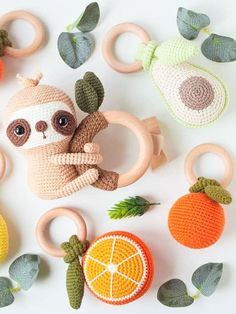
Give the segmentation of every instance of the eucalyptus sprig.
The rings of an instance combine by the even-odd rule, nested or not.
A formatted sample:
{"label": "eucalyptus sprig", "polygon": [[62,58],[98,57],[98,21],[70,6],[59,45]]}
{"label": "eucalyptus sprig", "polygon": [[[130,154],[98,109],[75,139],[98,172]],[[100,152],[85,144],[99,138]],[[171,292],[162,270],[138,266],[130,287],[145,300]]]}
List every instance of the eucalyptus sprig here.
{"label": "eucalyptus sprig", "polygon": [[[66,31],[67,32],[63,32],[59,35],[57,44],[59,53],[64,62],[69,66],[74,69],[78,68],[80,66],[88,60],[92,53],[95,45],[93,37],[89,33],[94,30],[98,23],[100,16],[100,10],[97,1],[89,4],[75,22],[67,26]],[[81,32],[73,32],[75,28]]]}
{"label": "eucalyptus sprig", "polygon": [[18,292],[22,290],[29,290],[34,282],[37,278],[39,273],[40,267],[40,258],[38,255],[28,254],[24,254],[13,261],[9,268],[9,274],[11,279],[17,283],[15,287],[12,286],[11,280],[5,277],[0,277],[0,308],[8,306],[14,302],[15,298],[13,294]]}
{"label": "eucalyptus sprig", "polygon": [[185,38],[189,40],[196,39],[201,31],[207,34],[209,36],[202,42],[201,50],[204,56],[209,59],[216,62],[231,62],[236,60],[236,41],[232,38],[212,33],[210,31],[208,27],[210,23],[210,18],[205,14],[199,13],[180,7],[177,13],[177,24],[180,34]]}
{"label": "eucalyptus sprig", "polygon": [[187,291],[187,287],[183,281],[179,279],[172,279],[163,284],[159,289],[157,295],[157,299],[164,305],[171,307],[185,307],[191,305],[201,294],[205,296],[209,296],[214,293],[223,273],[223,263],[208,263],[201,266],[193,273],[192,278],[192,284],[198,289],[194,295],[190,296]]}
{"label": "eucalyptus sprig", "polygon": [[160,205],[160,203],[152,202],[150,202],[144,198],[139,196],[134,196],[136,197],[131,197],[127,198],[120,202],[114,205],[112,209],[108,211],[109,217],[112,219],[117,219],[128,218],[137,216],[141,216],[146,213],[149,208],[154,205]]}

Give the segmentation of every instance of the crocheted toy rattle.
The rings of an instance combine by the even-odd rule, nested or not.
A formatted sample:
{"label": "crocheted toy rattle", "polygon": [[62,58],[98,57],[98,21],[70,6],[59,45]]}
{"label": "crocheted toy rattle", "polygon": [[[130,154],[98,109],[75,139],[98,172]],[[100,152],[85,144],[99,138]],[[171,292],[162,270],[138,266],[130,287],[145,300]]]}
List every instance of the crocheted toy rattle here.
{"label": "crocheted toy rattle", "polygon": [[[39,49],[43,42],[45,38],[45,32],[44,27],[41,21],[33,15],[25,11],[13,11],[3,15],[0,18],[0,57],[5,55],[17,58],[29,56]],[[17,19],[21,19],[26,21],[30,23],[34,27],[35,31],[35,37],[32,43],[27,47],[21,49],[13,48],[11,42],[8,37],[8,32],[4,29],[8,24]],[[2,59],[0,59],[0,79],[3,79],[4,65]]]}
{"label": "crocheted toy rattle", "polygon": [[[3,262],[7,256],[8,255],[9,245],[9,238],[7,225],[2,215],[0,215],[0,262]],[[2,181],[6,171],[6,160],[5,155],[0,149],[0,181]]]}
{"label": "crocheted toy rattle", "polygon": [[[153,263],[151,253],[144,243],[136,236],[130,233],[122,231],[115,231],[104,234],[95,240],[90,246],[86,238],[86,226],[85,222],[78,212],[67,208],[56,208],[49,211],[42,216],[38,223],[36,231],[38,241],[40,245],[48,254],[58,257],[63,257],[65,262],[69,264],[66,278],[67,291],[71,307],[77,310],[81,305],[82,300],[84,293],[84,280],[90,291],[99,299],[104,302],[116,305],[122,305],[134,301],[143,295],[150,287],[153,277]],[[77,236],[73,235],[68,242],[63,243],[60,248],[55,248],[50,242],[47,237],[47,228],[50,221],[61,215],[65,215],[71,218],[77,224]],[[81,265],[79,260],[79,256],[83,256]]]}
{"label": "crocheted toy rattle", "polygon": [[[26,157],[28,164],[28,177],[30,186],[33,192],[42,198],[53,199],[67,196],[90,184],[105,190],[113,190],[117,188],[126,186],[134,182],[143,175],[150,165],[154,168],[166,161],[162,148],[163,139],[160,134],[160,130],[155,117],[142,121],[127,112],[113,111],[102,112],[97,111],[103,100],[104,92],[101,82],[93,73],[87,72],[82,80],[77,80],[75,89],[77,105],[83,110],[90,114],[77,126],[75,106],[70,98],[62,91],[52,86],[38,84],[43,75],[38,75],[35,80],[18,76],[25,88],[12,97],[6,108],[5,117],[7,128],[7,135],[11,142]],[[109,123],[118,123],[131,129],[138,138],[140,146],[140,152],[137,161],[130,170],[122,174],[101,169],[96,166],[102,161],[102,157],[99,153],[99,147],[92,142],[95,135],[107,127]]]}
{"label": "crocheted toy rattle", "polygon": [[[230,193],[224,189],[231,183],[233,172],[233,162],[230,155],[220,146],[212,144],[203,144],[194,148],[188,155],[185,162],[185,174],[191,186],[189,190],[191,192],[179,198],[172,207],[169,213],[168,223],[170,232],[176,241],[188,247],[198,249],[207,247],[215,243],[220,237],[223,231],[225,220],[223,207],[219,204],[230,204],[232,200]],[[196,178],[193,172],[193,164],[200,155],[208,152],[212,152],[218,155],[224,160],[226,172],[225,177],[221,182],[215,180],[202,177]]]}
{"label": "crocheted toy rattle", "polygon": [[[188,63],[189,59],[198,53],[198,49],[186,40],[182,38],[167,41],[160,44],[153,40],[150,40],[150,36],[140,26],[130,23],[123,23],[113,27],[107,34],[104,39],[103,46],[103,54],[106,61],[114,70],[125,73],[129,73],[138,71],[142,69],[149,71],[153,79],[155,86],[163,98],[171,115],[179,122],[188,127],[201,127],[206,126],[216,121],[222,114],[227,106],[228,96],[226,88],[223,82],[215,75],[209,72],[207,69]],[[141,38],[142,42],[139,49],[137,59],[142,61],[137,61],[131,64],[124,64],[116,59],[113,53],[113,46],[116,38],[124,32],[133,32]]]}

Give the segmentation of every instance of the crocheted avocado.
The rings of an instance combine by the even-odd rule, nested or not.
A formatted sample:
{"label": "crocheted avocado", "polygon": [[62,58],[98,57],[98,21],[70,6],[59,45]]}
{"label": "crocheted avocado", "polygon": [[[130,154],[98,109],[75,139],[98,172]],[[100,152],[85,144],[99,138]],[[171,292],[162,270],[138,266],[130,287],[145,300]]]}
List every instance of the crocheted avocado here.
{"label": "crocheted avocado", "polygon": [[217,120],[223,113],[227,106],[228,100],[228,94],[225,85],[217,76],[213,74],[207,69],[188,63],[189,59],[198,53],[199,49],[194,46],[185,39],[181,38],[173,39],[159,44],[155,41],[151,41],[147,44],[142,44],[138,54],[138,59],[142,61],[144,69],[150,72],[156,88],[163,98],[170,113],[178,122],[188,127],[203,127],[211,124]]}

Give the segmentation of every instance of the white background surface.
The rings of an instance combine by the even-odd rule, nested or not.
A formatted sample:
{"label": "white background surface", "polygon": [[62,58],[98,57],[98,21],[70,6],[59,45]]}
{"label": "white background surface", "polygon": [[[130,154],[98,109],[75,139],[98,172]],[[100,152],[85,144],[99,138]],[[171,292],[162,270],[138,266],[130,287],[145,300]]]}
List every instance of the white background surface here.
{"label": "white background surface", "polygon": [[[11,261],[21,254],[28,252],[40,254],[43,260],[41,276],[30,291],[19,293],[14,304],[7,308],[1,309],[1,313],[35,313],[52,313],[63,314],[73,312],[68,305],[65,287],[65,278],[66,266],[62,260],[48,256],[39,248],[35,236],[35,227],[39,217],[49,209],[58,206],[78,207],[85,219],[88,227],[88,238],[91,240],[105,232],[119,229],[133,232],[142,238],[151,249],[155,263],[155,275],[152,287],[147,294],[137,301],[126,306],[114,307],[100,302],[86,290],[80,313],[98,314],[115,313],[140,314],[145,312],[151,313],[199,313],[204,314],[233,313],[235,308],[236,280],[236,252],[235,248],[236,230],[236,218],[235,203],[225,209],[226,221],[225,232],[219,242],[210,248],[202,250],[191,250],[176,243],[169,233],[167,226],[167,218],[170,207],[177,198],[187,192],[188,184],[184,176],[183,169],[184,158],[191,148],[200,143],[211,142],[223,145],[235,158],[236,154],[235,142],[236,130],[235,125],[236,109],[235,104],[236,100],[235,87],[236,64],[216,64],[199,55],[194,61],[206,66],[226,81],[230,94],[230,104],[228,110],[220,121],[211,127],[199,130],[183,128],[169,116],[163,102],[157,94],[147,74],[143,72],[126,75],[114,72],[105,63],[101,54],[101,43],[105,33],[111,26],[126,21],[139,23],[156,39],[161,41],[177,35],[176,18],[177,7],[182,6],[208,14],[211,19],[211,27],[214,32],[236,38],[235,17],[236,5],[234,0],[217,1],[213,0],[193,0],[189,1],[169,0],[162,1],[152,0],[122,0],[116,1],[100,0],[101,16],[100,23],[93,33],[96,43],[96,48],[91,58],[77,70],[73,70],[66,66],[60,58],[57,51],[57,38],[67,25],[75,20],[89,1],[68,1],[0,0],[0,15],[12,10],[21,9],[28,10],[41,18],[47,27],[48,42],[42,50],[32,56],[22,60],[17,60],[4,57],[6,72],[4,81],[0,83],[1,119],[1,145],[6,151],[11,161],[12,173],[1,186],[1,212],[8,222],[10,235],[10,254],[5,263],[0,266],[0,276],[6,276]],[[4,137],[2,112],[8,100],[19,88],[14,76],[18,72],[32,77],[38,69],[44,73],[43,83],[54,85],[63,89],[73,98],[75,81],[83,76],[86,70],[94,71],[104,83],[106,95],[102,110],[118,109],[130,111],[142,119],[156,114],[161,123],[162,132],[165,137],[165,149],[170,160],[169,164],[154,172],[149,171],[141,180],[127,188],[111,192],[106,192],[89,187],[67,198],[54,201],[44,201],[39,199],[30,192],[26,182],[26,163],[22,156],[15,152]],[[170,309],[160,304],[156,299],[157,288],[164,282],[175,277],[183,279],[188,285],[191,293],[195,292],[191,282],[192,271],[206,262],[224,262],[224,273],[217,291],[209,299],[202,297],[190,307],[181,309]],[[117,127],[112,127],[97,139],[101,145],[106,167],[115,170],[126,170],[135,159],[138,148],[133,136],[127,131]],[[118,221],[110,221],[106,211],[115,203],[125,197],[139,195],[161,202],[161,206],[153,208],[142,218]],[[220,178],[223,174],[223,165],[217,157],[208,154],[198,165],[198,174]],[[74,231],[73,223],[67,219],[62,218],[53,223],[51,230],[54,240],[59,243],[67,239]],[[9,30],[20,46],[29,43],[33,36],[33,30],[24,22],[15,22]],[[132,60],[138,40],[130,35],[125,35],[119,41],[117,47],[120,56],[126,61]],[[235,195],[236,180],[228,188]],[[200,35],[197,45],[203,40],[206,35]]]}

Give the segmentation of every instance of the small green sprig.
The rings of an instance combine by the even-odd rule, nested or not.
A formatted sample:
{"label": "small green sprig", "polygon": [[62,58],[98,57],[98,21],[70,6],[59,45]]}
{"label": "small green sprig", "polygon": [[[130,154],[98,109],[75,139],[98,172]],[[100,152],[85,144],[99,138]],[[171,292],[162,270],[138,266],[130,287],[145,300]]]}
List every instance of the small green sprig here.
{"label": "small green sprig", "polygon": [[112,209],[108,211],[109,217],[112,219],[117,219],[128,218],[137,216],[141,216],[146,213],[150,206],[156,205],[160,205],[160,203],[152,203],[145,199],[139,196],[134,196],[136,197],[131,197],[127,198],[120,202],[114,205]]}

